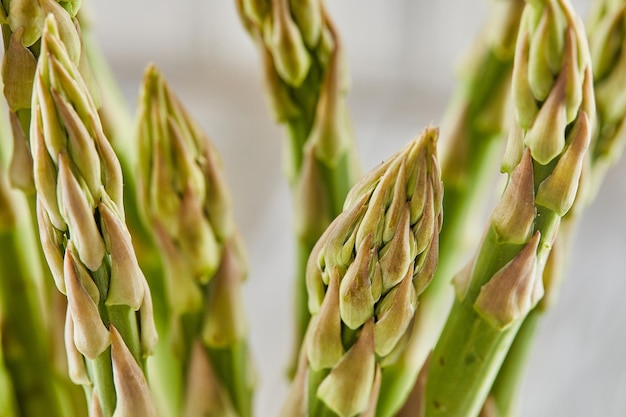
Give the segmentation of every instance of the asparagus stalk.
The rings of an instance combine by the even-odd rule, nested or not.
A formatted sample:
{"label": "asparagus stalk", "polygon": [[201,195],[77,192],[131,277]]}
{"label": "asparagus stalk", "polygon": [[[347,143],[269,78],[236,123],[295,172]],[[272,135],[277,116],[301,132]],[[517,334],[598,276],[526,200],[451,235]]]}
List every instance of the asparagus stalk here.
{"label": "asparagus stalk", "polygon": [[[64,416],[81,415],[79,409],[73,409],[64,379],[57,371],[53,358],[54,352],[51,347],[50,331],[46,325],[44,310],[47,306],[42,297],[43,275],[39,263],[31,261],[31,255],[35,249],[36,235],[32,229],[24,196],[16,190],[11,190],[1,162],[0,163],[0,266],[0,315],[3,321],[1,327],[2,339],[3,363],[6,368],[6,380],[11,382],[13,389],[6,386],[7,394],[14,394],[15,398],[14,408],[22,416]],[[0,408],[4,414],[6,408]]]}
{"label": "asparagus stalk", "polygon": [[33,156],[39,227],[43,248],[58,289],[67,296],[68,304],[65,333],[70,375],[73,381],[84,386],[92,415],[112,416],[135,415],[152,416],[156,414],[143,371],[145,357],[151,353],[156,342],[150,291],[136,260],[129,234],[124,222],[122,179],[119,162],[103,132],[94,103],[71,55],[61,38],[62,33],[54,15],[47,15],[41,41],[41,53],[35,76],[30,137]]}
{"label": "asparagus stalk", "polygon": [[622,92],[626,90],[626,80],[624,76],[624,67],[626,63],[626,38],[623,33],[626,22],[626,1],[599,0],[595,6],[588,28],[596,100],[597,122],[592,133],[590,148],[587,154],[586,171],[582,177],[579,194],[571,209],[562,220],[559,233],[554,244],[554,248],[548,259],[548,264],[543,276],[546,293],[540,304],[528,314],[493,386],[491,396],[500,416],[504,417],[515,415],[519,387],[535,334],[537,323],[543,314],[557,299],[560,285],[564,277],[571,245],[581,216],[586,206],[592,202],[609,167],[617,161],[621,154],[626,136],[623,130],[624,121],[626,117],[626,108],[623,103]]}
{"label": "asparagus stalk", "polygon": [[[449,284],[454,274],[469,255],[468,250],[478,243],[470,227],[485,208],[487,186],[497,162],[496,157],[505,142],[502,137],[507,127],[510,89],[515,43],[524,4],[523,0],[492,1],[492,12],[489,22],[471,49],[467,62],[463,66],[462,81],[450,106],[441,129],[442,177],[445,187],[443,202],[445,218],[440,236],[440,262],[433,282],[424,293],[418,310],[411,339],[405,352],[397,363],[383,371],[383,386],[379,400],[378,415],[382,417],[393,417],[401,407],[410,390],[421,390],[422,386],[416,381],[417,375],[441,332],[454,297],[453,290]],[[412,405],[408,403],[408,415],[412,413]]]}
{"label": "asparagus stalk", "polygon": [[509,181],[499,202],[492,215],[476,257],[455,279],[457,297],[431,358],[426,386],[425,416],[477,416],[509,348],[524,319],[543,296],[544,288],[541,277],[562,217],[568,212],[574,201],[595,115],[595,109],[588,47],[581,23],[566,0],[528,2],[525,6],[517,42],[513,75],[513,93],[516,123],[512,128],[502,165],[503,171],[509,173]]}
{"label": "asparagus stalk", "polygon": [[144,223],[141,219],[141,210],[139,206],[135,170],[137,163],[137,153],[133,120],[130,111],[112,71],[93,33],[93,20],[88,8],[83,5],[76,16],[80,23],[83,54],[85,61],[86,72],[92,74],[93,82],[97,87],[101,104],[98,108],[98,113],[101,119],[104,131],[120,161],[125,182],[124,204],[127,223],[140,266],[146,275],[152,288],[155,301],[155,310],[160,310],[164,307],[161,302],[165,295],[158,293],[157,281],[162,280],[162,265],[151,232],[147,230]]}
{"label": "asparagus stalk", "polygon": [[[3,90],[9,110],[10,126],[13,133],[13,150],[8,173],[8,177],[12,186],[26,192],[31,224],[37,225],[36,203],[33,176],[33,163],[29,145],[31,101],[35,69],[41,48],[41,35],[43,28],[43,19],[46,14],[54,14],[61,28],[62,38],[82,73],[87,74],[89,70],[84,61],[84,54],[80,54],[81,46],[78,25],[75,18],[81,1],[64,1],[59,3],[52,0],[33,1],[29,0],[3,0],[0,5],[0,20],[5,49],[2,75],[5,81]],[[63,339],[63,326],[59,325],[64,319],[67,300],[55,290],[50,270],[44,259],[41,244],[36,244],[31,250],[29,257],[34,269],[41,269],[44,284],[42,301],[50,314],[46,314],[45,321],[46,331],[51,342],[50,347],[52,354],[51,361],[58,370],[58,379],[67,374],[67,364]],[[77,406],[76,412],[81,413],[84,407],[84,396],[81,389],[77,387],[66,377],[63,384],[70,401]],[[97,98],[97,90],[92,84],[88,84],[91,94]]]}
{"label": "asparagus stalk", "polygon": [[428,128],[404,149],[363,177],[352,189],[347,197],[344,210],[326,230],[314,248],[307,266],[307,286],[309,293],[309,308],[313,316],[302,352],[296,378],[281,416],[375,416],[378,393],[381,388],[381,371],[393,364],[406,346],[419,297],[433,277],[438,258],[438,234],[442,223],[441,210],[442,187],[435,148],[439,130]]}
{"label": "asparagus stalk", "polygon": [[[139,168],[138,179],[141,205],[148,226],[154,231],[166,270],[164,285],[170,318],[167,336],[164,340],[179,362],[169,378],[158,378],[164,383],[163,390],[174,393],[169,415],[190,415],[226,415],[251,416],[253,383],[252,368],[246,341],[247,327],[243,309],[241,287],[247,273],[242,247],[232,212],[231,202],[217,151],[176,97],[157,68],[152,65],[145,71],[138,114]],[[206,388],[200,391],[199,384]]]}
{"label": "asparagus stalk", "polygon": [[[285,152],[283,156],[284,170],[292,190],[294,210],[294,225],[297,243],[295,352],[299,349],[310,318],[305,281],[306,264],[313,247],[330,222],[341,212],[345,197],[359,174],[356,149],[346,104],[347,77],[343,59],[343,46],[336,30],[321,0],[292,1],[286,0],[237,0],[238,9],[245,26],[258,44],[262,55],[265,81],[275,119],[286,127]],[[296,367],[294,354],[290,372]]]}

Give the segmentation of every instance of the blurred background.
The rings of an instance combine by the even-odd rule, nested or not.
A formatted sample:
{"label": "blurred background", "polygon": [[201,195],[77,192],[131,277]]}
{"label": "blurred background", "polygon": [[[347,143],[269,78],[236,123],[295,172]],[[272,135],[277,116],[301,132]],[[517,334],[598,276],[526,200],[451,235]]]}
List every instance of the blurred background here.
{"label": "blurred background", "polygon": [[[259,373],[256,408],[258,417],[276,416],[287,391],[285,371],[292,346],[293,243],[290,193],[281,172],[282,131],[272,120],[263,91],[258,52],[237,18],[234,0],[133,0],[88,1],[92,11],[96,34],[121,85],[130,107],[134,109],[142,73],[149,61],[157,64],[221,152],[235,205],[236,217],[246,240],[251,271],[244,291],[250,326],[250,340]],[[456,83],[456,74],[463,57],[487,17],[488,0],[458,0],[422,1],[400,0],[326,0],[326,4],[344,40],[352,80],[349,102],[364,172],[379,163],[412,139],[427,123],[439,124]],[[575,243],[569,273],[557,304],[542,321],[523,388],[521,416],[626,417],[626,223],[626,162],[622,162],[610,172],[595,203],[586,212]],[[575,1],[574,6],[584,16],[591,1]]]}

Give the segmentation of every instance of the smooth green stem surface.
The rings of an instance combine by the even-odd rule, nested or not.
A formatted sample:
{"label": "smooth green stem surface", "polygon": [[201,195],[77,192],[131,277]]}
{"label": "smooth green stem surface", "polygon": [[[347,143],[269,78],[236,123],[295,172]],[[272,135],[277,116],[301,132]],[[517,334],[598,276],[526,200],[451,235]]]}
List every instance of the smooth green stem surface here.
{"label": "smooth green stem surface", "polygon": [[337,414],[328,408],[323,401],[320,400],[317,396],[317,391],[321,383],[328,375],[330,371],[328,369],[317,371],[309,369],[308,376],[308,396],[307,394],[308,402],[308,417],[337,417]]}
{"label": "smooth green stem surface", "polygon": [[0,344],[0,409],[5,417],[20,417],[18,413],[18,407],[11,376],[7,369],[6,369],[2,352],[2,347]]}
{"label": "smooth green stem surface", "polygon": [[493,327],[477,314],[473,306],[481,287],[500,269],[520,251],[523,246],[500,243],[495,231],[490,227],[484,238],[480,253],[478,255],[471,284],[462,301],[456,300],[449,315],[444,328],[431,357],[426,388],[426,417],[474,417],[478,415],[493,382],[520,325],[521,321],[514,323],[503,332]]}
{"label": "smooth green stem surface", "polygon": [[499,113],[494,109],[505,104],[493,98],[494,92],[509,84],[512,68],[512,60],[503,60],[487,50],[483,56],[480,71],[476,73],[461,92],[461,107],[452,107],[453,117],[449,124],[452,131],[448,137],[442,137],[441,141],[448,141],[449,150],[442,165],[442,178],[445,185],[443,200],[444,221],[439,237],[439,262],[435,276],[420,298],[412,337],[418,339],[409,345],[403,358],[397,363],[383,369],[383,380],[378,401],[377,417],[392,417],[401,407],[413,386],[421,368],[442,330],[453,301],[452,277],[463,267],[462,263],[468,255],[468,249],[473,247],[476,239],[469,235],[472,223],[477,221],[484,210],[490,190],[488,186],[494,172],[502,146],[503,117],[486,124],[483,112]]}
{"label": "smooth green stem surface", "polygon": [[478,415],[504,358],[520,324],[519,322],[504,331],[498,331],[476,314],[472,305],[456,302],[438,343],[448,348],[440,349],[436,348],[431,358],[426,393],[426,417],[474,417]]}
{"label": "smooth green stem surface", "polygon": [[113,378],[113,372],[111,358],[111,348],[109,347],[95,359],[86,361],[91,380],[98,396],[102,417],[112,417],[116,404],[116,395]]}
{"label": "smooth green stem surface", "polygon": [[519,386],[522,379],[531,350],[539,318],[541,314],[537,309],[533,309],[527,316],[520,328],[501,368],[495,381],[491,391],[491,395],[494,400],[499,413],[499,417],[512,417],[515,415],[517,399],[519,394]]}
{"label": "smooth green stem surface", "polygon": [[21,250],[23,246],[20,234],[27,234],[25,230],[17,230],[0,233],[0,264],[3,268],[0,272],[0,306],[3,318],[2,340],[5,363],[13,381],[16,397],[22,416],[63,416],[63,410],[53,382],[53,364],[51,360],[50,347],[47,337],[48,333],[43,321],[43,312],[40,307],[36,277],[32,264]]}
{"label": "smooth green stem surface", "polygon": [[249,360],[247,343],[244,341],[240,341],[233,346],[225,349],[218,349],[208,348],[207,352],[218,376],[224,385],[232,401],[232,402],[240,417],[252,417],[252,387],[250,375],[251,369],[251,365]]}

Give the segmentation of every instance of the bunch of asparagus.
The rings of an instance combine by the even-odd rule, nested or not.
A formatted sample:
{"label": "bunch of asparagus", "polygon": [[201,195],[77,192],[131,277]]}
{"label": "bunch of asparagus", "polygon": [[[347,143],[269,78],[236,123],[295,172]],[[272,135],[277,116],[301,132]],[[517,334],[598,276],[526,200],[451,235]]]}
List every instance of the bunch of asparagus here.
{"label": "bunch of asparagus", "polygon": [[[521,378],[538,319],[555,301],[578,220],[623,148],[626,80],[626,1],[597,0],[586,30],[568,0],[501,0],[493,4],[493,16],[476,46],[442,129],[429,125],[404,148],[361,177],[346,104],[347,75],[340,36],[321,0],[236,0],[243,25],[260,49],[262,69],[275,117],[286,129],[285,175],[292,189],[297,251],[295,348],[290,368],[291,386],[280,417],[515,416]],[[89,24],[80,1],[2,0],[0,7],[5,52],[2,71],[7,109],[0,130],[0,416],[58,416],[123,417],[180,416],[252,417],[255,377],[241,288],[248,273],[244,244],[237,227],[219,153],[154,64],[145,69],[134,127],[100,51],[89,35]],[[495,176],[502,148],[501,169],[508,180],[479,242],[469,235],[467,224],[483,209],[485,183]],[[469,264],[461,264],[474,251]]]}

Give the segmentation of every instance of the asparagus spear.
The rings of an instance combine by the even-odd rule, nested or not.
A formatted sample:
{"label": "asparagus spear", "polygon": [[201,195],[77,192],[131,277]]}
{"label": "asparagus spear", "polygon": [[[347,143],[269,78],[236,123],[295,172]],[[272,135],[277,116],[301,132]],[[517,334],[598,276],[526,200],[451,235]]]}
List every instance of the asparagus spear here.
{"label": "asparagus spear", "polygon": [[3,319],[0,315],[0,409],[6,417],[19,417],[17,402],[12,381],[11,376],[6,367],[4,359],[2,335],[3,331]]}
{"label": "asparagus spear", "polygon": [[[492,1],[491,18],[471,49],[467,61],[463,66],[462,81],[449,108],[441,129],[442,177],[445,187],[443,202],[445,217],[440,237],[440,262],[433,282],[424,293],[416,318],[409,346],[395,366],[387,368],[383,374],[384,385],[379,400],[378,416],[389,417],[395,415],[412,389],[421,390],[421,385],[415,386],[417,374],[435,344],[443,326],[454,297],[453,291],[449,283],[462,262],[471,255],[467,252],[478,243],[470,228],[478,214],[483,212],[487,186],[497,162],[496,156],[504,143],[503,135],[507,127],[511,78],[516,37],[524,4],[523,0]],[[412,414],[412,407],[409,403],[407,413]]]}
{"label": "asparagus spear", "polygon": [[[313,247],[330,222],[341,212],[345,196],[359,174],[355,144],[346,105],[347,78],[343,58],[343,46],[336,30],[321,0],[292,1],[286,0],[237,0],[238,9],[245,26],[258,44],[262,55],[265,81],[275,118],[286,127],[284,170],[292,190],[294,209],[294,223],[297,245],[296,295],[295,300],[296,315],[295,348],[299,349],[310,318],[305,281],[306,263]],[[295,368],[295,355],[291,367]]]}
{"label": "asparagus spear", "polygon": [[129,234],[124,222],[122,179],[119,163],[102,131],[96,108],[76,65],[61,38],[62,33],[54,15],[47,15],[41,41],[41,54],[36,69],[32,105],[33,115],[30,130],[31,147],[33,154],[35,187],[37,191],[37,211],[42,245],[58,289],[67,296],[68,304],[65,333],[70,375],[73,381],[84,386],[90,405],[90,414],[104,417],[131,415],[152,416],[156,414],[143,371],[145,357],[151,353],[156,341],[150,291],[136,260]]}
{"label": "asparagus spear", "polygon": [[624,29],[626,22],[626,1],[600,0],[595,3],[595,9],[587,27],[591,56],[596,97],[597,123],[592,133],[590,148],[587,154],[586,171],[582,177],[579,194],[570,211],[563,217],[553,250],[548,259],[548,263],[543,275],[544,286],[547,292],[540,304],[528,314],[495,382],[491,396],[500,416],[509,416],[514,414],[520,384],[540,316],[553,304],[558,296],[559,288],[564,276],[571,244],[577,229],[578,223],[585,207],[593,200],[608,168],[616,162],[621,154],[624,145],[625,135],[623,129],[626,112],[621,95],[626,88],[626,80],[624,76],[624,67],[626,60]]}
{"label": "asparagus spear", "polygon": [[[6,379],[12,382],[13,388],[5,387],[7,394],[15,395],[15,408],[21,416],[63,416],[82,415],[79,410],[85,409],[84,402],[74,409],[67,389],[73,385],[64,383],[65,379],[57,368],[51,343],[50,331],[45,318],[47,303],[43,296],[43,275],[39,263],[33,261],[33,251],[36,255],[36,235],[29,220],[27,207],[24,196],[18,190],[11,190],[5,173],[4,164],[0,160],[0,266],[0,314],[3,322],[1,326],[2,339],[3,363],[6,367]],[[0,407],[3,413],[9,409]]]}
{"label": "asparagus spear", "polygon": [[[239,235],[234,221],[230,199],[217,151],[176,97],[157,68],[151,65],[145,72],[138,115],[139,165],[139,185],[141,206],[148,226],[155,231],[155,239],[160,249],[166,270],[164,285],[170,317],[166,342],[174,351],[179,364],[169,378],[158,378],[165,383],[164,390],[174,393],[173,404],[169,405],[170,415],[179,415],[184,407],[186,415],[196,415],[190,409],[221,415],[235,414],[244,417],[251,416],[253,380],[246,338],[247,328],[242,301],[241,287],[247,272]],[[200,394],[197,385],[202,382],[208,389]],[[221,400],[212,404],[208,403],[207,397]]]}
{"label": "asparagus spear", "polygon": [[571,207],[574,201],[595,115],[595,109],[588,47],[581,23],[566,0],[528,2],[525,7],[518,36],[513,73],[513,94],[516,123],[512,128],[502,164],[503,170],[509,174],[509,181],[499,203],[493,213],[477,254],[469,266],[455,277],[457,296],[441,336],[431,356],[426,386],[425,416],[474,416],[478,415],[505,356],[524,318],[543,296],[544,289],[541,277],[562,217]]}
{"label": "asparagus spear", "polygon": [[435,149],[438,131],[428,127],[404,149],[363,177],[352,189],[347,197],[344,210],[331,224],[315,246],[307,266],[307,286],[309,293],[309,308],[313,316],[302,352],[298,371],[282,416],[375,416],[382,370],[396,361],[406,345],[419,297],[432,279],[438,260],[438,234],[442,223],[441,210],[442,187]]}
{"label": "asparagus spear", "polygon": [[[52,0],[33,1],[29,0],[4,0],[0,5],[0,20],[5,49],[2,73],[5,82],[3,90],[9,110],[10,127],[13,133],[12,140],[13,150],[8,172],[8,177],[12,187],[20,189],[26,193],[31,223],[36,227],[37,219],[33,177],[33,163],[29,145],[29,133],[33,80],[36,64],[41,48],[41,36],[44,16],[50,13],[56,17],[61,27],[61,37],[70,51],[71,56],[84,74],[89,72],[81,53],[80,37],[75,16],[80,6],[80,1],[65,1],[58,3]],[[63,339],[63,326],[58,324],[64,321],[67,300],[54,287],[51,273],[45,261],[41,246],[38,242],[34,247],[30,248],[30,261],[34,270],[41,270],[44,284],[42,301],[48,310],[45,319],[46,331],[52,355],[50,361],[58,371],[57,379],[61,382],[63,375],[67,375],[67,364]],[[65,377],[66,400],[75,403],[77,414],[82,415],[84,407],[84,396],[82,390]],[[97,90],[89,83],[91,93],[97,98]],[[10,135],[2,139],[10,139]]]}

